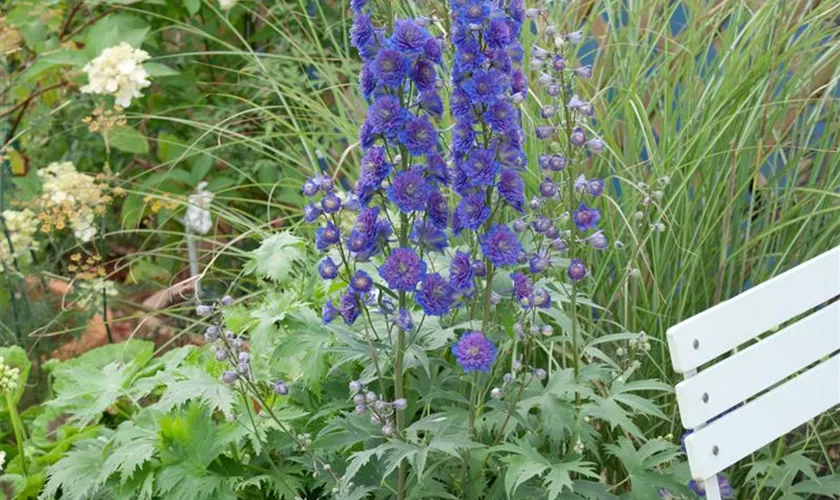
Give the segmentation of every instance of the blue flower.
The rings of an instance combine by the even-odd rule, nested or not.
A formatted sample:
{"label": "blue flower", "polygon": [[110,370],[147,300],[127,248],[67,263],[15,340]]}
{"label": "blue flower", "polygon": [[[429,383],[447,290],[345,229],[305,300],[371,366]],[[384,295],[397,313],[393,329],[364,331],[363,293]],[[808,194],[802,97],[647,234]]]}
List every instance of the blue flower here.
{"label": "blue flower", "polygon": [[568,268],[567,273],[570,279],[574,281],[578,281],[583,280],[587,273],[587,269],[580,259],[573,259],[570,264]]}
{"label": "blue flower", "polygon": [[376,79],[385,85],[393,87],[399,87],[411,69],[411,59],[400,51],[392,49],[382,49],[377,54],[373,62],[372,70]]}
{"label": "blue flower", "polygon": [[367,121],[370,125],[372,133],[381,134],[385,135],[389,139],[396,137],[408,116],[405,109],[402,108],[399,99],[393,96],[387,95],[382,96],[375,100],[368,110]]}
{"label": "blue flower", "polygon": [[405,213],[409,213],[413,211],[422,211],[425,207],[430,191],[430,187],[427,183],[423,174],[419,169],[414,169],[396,174],[391,185],[387,190],[388,198],[397,205],[401,212]]}
{"label": "blue flower", "polygon": [[367,293],[371,290],[373,283],[372,278],[365,272],[359,269],[352,277],[350,281],[350,286],[353,291],[357,293]]}
{"label": "blue flower", "polygon": [[314,202],[311,202],[304,206],[304,220],[309,223],[315,222],[323,213],[320,207]]}
{"label": "blue flower", "polygon": [[427,180],[432,182],[447,185],[448,181],[447,167],[446,163],[441,155],[437,153],[432,154],[427,156],[427,170],[426,168]]}
{"label": "blue flower", "polygon": [[351,8],[356,12],[361,12],[361,11],[366,5],[368,0],[351,0],[350,3]]}
{"label": "blue flower", "polygon": [[473,273],[470,256],[467,252],[458,251],[452,259],[450,265],[450,285],[453,290],[459,293],[466,293],[472,290],[473,286]]}
{"label": "blue flower", "polygon": [[412,68],[410,74],[412,80],[421,92],[435,89],[435,85],[437,78],[437,74],[435,66],[429,59],[419,58]]}
{"label": "blue flower", "polygon": [[486,206],[486,199],[484,194],[480,193],[473,193],[462,198],[455,210],[452,223],[453,232],[456,234],[460,233],[463,229],[478,229],[489,217],[491,213],[490,207]]}
{"label": "blue flower", "polygon": [[403,308],[399,312],[395,322],[398,327],[399,328],[404,331],[410,331],[414,329],[414,324],[410,313],[407,309]]}
{"label": "blue flower", "polygon": [[332,245],[338,243],[340,237],[340,233],[338,229],[332,221],[328,221],[325,227],[316,230],[316,247],[318,250],[325,251]]}
{"label": "blue flower", "polygon": [[374,41],[374,27],[369,15],[360,13],[354,17],[353,23],[350,29],[350,42],[352,46],[356,48],[361,52],[369,42]]}
{"label": "blue flower", "polygon": [[379,269],[379,274],[386,282],[391,289],[395,291],[413,291],[417,284],[426,275],[426,263],[422,261],[418,255],[411,248],[397,248],[391,252],[384,263]]}
{"label": "blue flower", "polygon": [[359,178],[357,184],[356,194],[361,198],[365,199],[365,193],[372,191],[378,190],[391,171],[392,165],[387,162],[385,149],[380,147],[372,147],[366,151],[361,161]]}
{"label": "blue flower", "polygon": [[352,290],[348,289],[346,293],[341,297],[338,310],[347,325],[352,325],[360,314],[360,309],[358,299],[356,295]]}
{"label": "blue flower", "polygon": [[442,62],[442,49],[440,44],[438,40],[430,37],[426,42],[424,46],[424,56],[433,62],[438,64]]}
{"label": "blue flower", "polygon": [[473,331],[464,333],[460,339],[452,348],[452,352],[457,361],[465,372],[480,371],[485,373],[489,371],[497,355],[497,350],[493,342],[484,336],[481,332]]}
{"label": "blue flower", "polygon": [[503,74],[497,70],[492,69],[487,71],[476,71],[470,79],[464,83],[463,88],[470,98],[475,103],[492,104],[500,97],[505,89],[505,83]]}
{"label": "blue flower", "polygon": [[452,134],[453,147],[456,154],[463,154],[471,148],[474,142],[476,137],[470,122],[458,122],[453,129]]}
{"label": "blue flower", "polygon": [[524,212],[525,201],[524,182],[522,178],[516,171],[509,169],[504,169],[501,174],[497,186],[499,193],[506,202],[514,209],[520,212]]}
{"label": "blue flower", "polygon": [[[734,492],[728,480],[721,474],[717,474],[716,476],[722,498],[731,498]],[[705,485],[702,483],[693,479],[689,481],[688,487],[693,490],[697,497],[705,497],[706,495]]]}
{"label": "blue flower", "polygon": [[369,208],[365,207],[359,213],[350,234],[347,238],[347,246],[352,256],[358,260],[364,261],[377,250],[377,245],[379,238],[379,230],[378,219],[379,207]]}
{"label": "blue flower", "polygon": [[376,138],[375,134],[374,129],[370,122],[366,121],[361,126],[359,132],[359,136],[360,144],[363,150],[371,147],[374,145]]}
{"label": "blue flower", "polygon": [[454,90],[451,95],[449,104],[453,114],[456,117],[461,117],[467,115],[473,111],[472,103],[468,94],[459,87]]}
{"label": "blue flower", "polygon": [[490,20],[489,26],[485,31],[485,39],[489,46],[496,48],[500,48],[510,43],[512,35],[511,28],[507,21],[500,18]]}
{"label": "blue flower", "polygon": [[585,203],[581,202],[578,209],[574,213],[574,221],[577,227],[581,231],[592,228],[596,228],[600,218],[600,212],[596,209],[588,207]]}
{"label": "blue flower", "polygon": [[442,116],[443,110],[443,103],[438,93],[434,90],[431,90],[420,93],[419,98],[417,103],[421,109],[431,116],[438,117]]}
{"label": "blue flower", "polygon": [[480,242],[483,253],[488,260],[497,267],[502,267],[516,265],[518,262],[518,257],[522,250],[522,246],[515,234],[507,225],[501,224],[496,224],[487,233],[480,236]]}
{"label": "blue flower", "polygon": [[328,324],[334,320],[339,314],[339,310],[333,304],[331,299],[324,304],[322,312],[322,322],[324,325]]}
{"label": "blue flower", "polygon": [[318,268],[319,275],[326,280],[330,280],[335,279],[338,275],[338,268],[335,262],[329,257],[327,257],[319,263]]}
{"label": "blue flower", "polygon": [[497,132],[505,132],[517,125],[517,112],[507,101],[499,100],[490,106],[483,116],[486,123],[490,125],[491,129]]}
{"label": "blue flower", "polygon": [[416,156],[434,153],[437,142],[437,131],[425,115],[407,119],[403,128],[398,135],[400,142],[404,145],[411,155]]}
{"label": "blue flower", "polygon": [[415,299],[427,315],[434,316],[440,316],[448,313],[451,308],[453,300],[453,293],[448,282],[437,273],[425,275],[415,295]]}
{"label": "blue flower", "polygon": [[473,186],[492,185],[499,170],[500,166],[496,160],[494,152],[488,149],[474,149],[468,154],[467,158],[462,167],[470,182]]}
{"label": "blue flower", "polygon": [[531,280],[524,274],[520,272],[515,272],[510,275],[513,282],[513,293],[515,298],[523,308],[529,308],[533,307],[532,298],[533,300],[533,286]]}
{"label": "blue flower", "polygon": [[340,198],[333,192],[329,192],[322,198],[321,203],[321,207],[324,213],[330,214],[338,212],[341,208],[342,204]]}
{"label": "blue flower", "polygon": [[429,251],[435,251],[442,252],[448,245],[448,239],[446,234],[443,230],[439,228],[430,220],[423,221],[418,219],[414,222],[412,230],[409,236],[409,241],[424,248]]}
{"label": "blue flower", "polygon": [[455,12],[459,21],[468,24],[480,24],[489,16],[492,11],[490,2],[486,0],[466,0]]}
{"label": "blue flower", "polygon": [[431,222],[435,224],[439,228],[444,229],[448,226],[449,218],[449,212],[447,200],[439,191],[435,190],[430,192],[427,202],[426,209],[426,214]]}
{"label": "blue flower", "polygon": [[365,98],[368,100],[376,89],[377,83],[369,62],[365,62],[362,67],[359,79],[359,86],[362,93]]}
{"label": "blue flower", "polygon": [[425,50],[427,43],[431,37],[427,30],[418,24],[413,20],[401,20],[399,19],[394,22],[393,33],[390,39],[390,43],[392,47],[406,54],[413,55],[419,54]]}
{"label": "blue flower", "polygon": [[456,45],[455,63],[457,71],[462,72],[474,71],[481,67],[487,58],[482,51],[479,43],[470,37],[466,39],[461,43]]}

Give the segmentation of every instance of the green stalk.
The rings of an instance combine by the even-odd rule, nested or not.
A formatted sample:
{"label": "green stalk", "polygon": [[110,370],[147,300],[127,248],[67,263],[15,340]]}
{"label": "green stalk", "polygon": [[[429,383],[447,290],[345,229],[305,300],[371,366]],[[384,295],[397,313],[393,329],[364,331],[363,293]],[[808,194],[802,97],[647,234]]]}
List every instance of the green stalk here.
{"label": "green stalk", "polygon": [[19,416],[15,403],[12,399],[10,392],[5,392],[5,398],[6,404],[12,424],[16,442],[24,476],[28,476],[28,471],[24,448],[25,431]]}

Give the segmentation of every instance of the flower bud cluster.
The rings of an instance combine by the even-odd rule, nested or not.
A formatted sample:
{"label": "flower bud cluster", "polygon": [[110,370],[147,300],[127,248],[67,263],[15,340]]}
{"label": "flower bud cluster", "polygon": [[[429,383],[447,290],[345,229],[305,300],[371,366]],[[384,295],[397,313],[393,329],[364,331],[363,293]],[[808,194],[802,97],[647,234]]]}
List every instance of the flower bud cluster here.
{"label": "flower bud cluster", "polygon": [[386,437],[393,437],[395,432],[394,417],[396,412],[405,411],[407,407],[407,400],[403,398],[397,399],[391,402],[385,400],[374,392],[367,389],[361,381],[350,381],[349,388],[353,403],[355,406],[355,413],[360,416],[369,415],[371,423],[380,426],[382,435]]}

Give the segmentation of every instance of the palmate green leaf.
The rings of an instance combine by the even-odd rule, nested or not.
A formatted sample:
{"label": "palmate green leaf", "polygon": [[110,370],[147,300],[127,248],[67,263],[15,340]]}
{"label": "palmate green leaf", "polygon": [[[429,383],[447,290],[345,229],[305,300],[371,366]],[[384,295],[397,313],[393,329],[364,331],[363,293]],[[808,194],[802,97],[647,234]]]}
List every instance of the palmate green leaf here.
{"label": "palmate green leaf", "polygon": [[592,464],[579,460],[557,463],[553,464],[543,480],[548,496],[548,500],[555,500],[566,488],[570,491],[575,490],[575,481],[572,480],[571,474],[575,474],[579,477],[588,477],[597,479],[598,475],[592,468]]}
{"label": "palmate green leaf", "polygon": [[801,481],[791,486],[788,491],[793,494],[814,495],[822,495],[826,496],[835,495],[840,491],[840,473],[836,473],[831,475]]}
{"label": "palmate green leaf", "polygon": [[290,274],[295,264],[301,261],[305,256],[304,241],[287,230],[286,231],[267,237],[258,248],[252,252],[252,258],[245,268],[247,273],[277,282],[285,280]]}
{"label": "palmate green leaf", "polygon": [[301,477],[302,471],[302,467],[295,465],[287,465],[276,469],[273,469],[268,473],[256,475],[249,478],[236,484],[235,489],[239,492],[244,492],[250,488],[256,488],[260,491],[266,491],[272,493],[277,500],[295,499],[302,490],[303,482]]}
{"label": "palmate green leaf", "polygon": [[155,429],[148,429],[138,426],[132,421],[126,421],[119,426],[112,440],[110,450],[103,466],[103,473],[109,476],[116,473],[120,474],[120,483],[125,484],[136,471],[153,458],[156,450],[157,434]]}
{"label": "palmate green leaf", "polygon": [[195,367],[184,367],[172,371],[173,380],[167,384],[166,389],[160,399],[153,407],[163,412],[167,412],[188,402],[195,401],[200,402],[215,410],[220,410],[227,418],[233,418],[233,405],[234,395],[231,389],[202,369]]}
{"label": "palmate green leaf", "polygon": [[200,500],[210,498],[236,498],[232,485],[235,478],[222,474],[211,468],[211,464],[227,448],[229,444],[242,436],[243,428],[226,422],[216,423],[205,409],[196,404],[191,404],[182,412],[165,416],[160,419],[159,456],[161,467],[155,484],[156,492],[164,498],[176,498],[184,500]]}
{"label": "palmate green leaf", "polygon": [[63,497],[69,500],[80,500],[94,497],[96,492],[102,488],[108,476],[101,473],[105,462],[105,457],[102,447],[105,442],[97,440],[88,440],[79,448],[69,452],[65,457],[49,469],[47,482],[39,498],[44,499],[52,499],[60,489]]}
{"label": "palmate green leaf", "polygon": [[100,370],[83,367],[74,367],[62,370],[55,375],[62,377],[62,384],[56,387],[57,392],[56,397],[47,404],[63,409],[72,416],[71,421],[85,423],[99,420],[103,412],[115,403],[120,397],[129,396],[129,387],[137,370],[133,364],[125,365],[113,361]]}
{"label": "palmate green leaf", "polygon": [[521,456],[516,456],[508,459],[508,466],[504,480],[506,492],[508,498],[516,498],[515,493],[516,489],[523,483],[532,478],[540,475],[551,467],[546,462],[535,462]]}
{"label": "palmate green leaf", "polygon": [[685,485],[676,481],[671,476],[658,472],[659,467],[677,458],[681,453],[677,445],[663,440],[650,440],[637,449],[627,437],[620,437],[615,444],[607,444],[605,448],[607,452],[620,460],[627,471],[631,486],[631,490],[627,496],[639,500],[658,497],[658,489],[665,488],[671,491],[684,491]]}

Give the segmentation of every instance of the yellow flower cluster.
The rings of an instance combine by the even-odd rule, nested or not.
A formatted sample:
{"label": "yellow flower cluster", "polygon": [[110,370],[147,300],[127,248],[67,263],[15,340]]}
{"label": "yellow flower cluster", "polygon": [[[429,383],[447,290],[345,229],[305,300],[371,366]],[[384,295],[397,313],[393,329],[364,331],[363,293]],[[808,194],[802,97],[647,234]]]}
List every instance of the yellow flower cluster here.
{"label": "yellow flower cluster", "polygon": [[18,368],[7,365],[4,358],[0,355],[0,393],[4,393],[11,392],[17,389],[19,374],[19,370]]}
{"label": "yellow flower cluster", "polygon": [[74,279],[83,280],[92,280],[106,276],[106,270],[101,264],[101,256],[97,255],[92,255],[83,260],[83,256],[79,253],[73,253],[70,258],[71,262],[68,266],[68,271],[75,274]]}
{"label": "yellow flower cluster", "polygon": [[55,162],[37,172],[43,183],[43,192],[39,198],[40,212],[38,216],[42,223],[41,231],[47,233],[54,229],[60,230],[68,226],[72,229],[75,236],[82,242],[88,242],[98,233],[94,217],[103,215],[107,206],[112,200],[107,183],[104,176],[94,176],[77,171],[72,162]]}
{"label": "yellow flower cluster", "polygon": [[154,213],[158,213],[160,210],[164,209],[173,210],[179,206],[179,200],[170,199],[170,200],[148,195],[148,196],[144,197],[144,202],[149,205],[150,210]]}
{"label": "yellow flower cluster", "polygon": [[25,209],[21,211],[11,210],[5,210],[2,214],[8,234],[8,239],[5,234],[0,234],[0,259],[8,266],[12,264],[14,259],[27,259],[32,250],[37,250],[38,244],[34,237],[38,229],[39,221],[35,214],[30,209]]}

